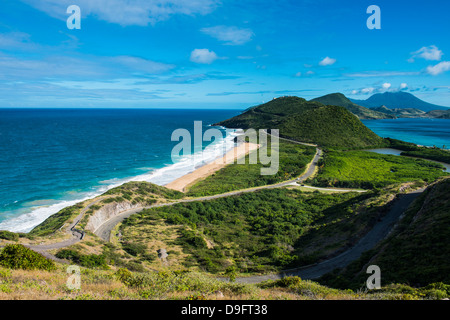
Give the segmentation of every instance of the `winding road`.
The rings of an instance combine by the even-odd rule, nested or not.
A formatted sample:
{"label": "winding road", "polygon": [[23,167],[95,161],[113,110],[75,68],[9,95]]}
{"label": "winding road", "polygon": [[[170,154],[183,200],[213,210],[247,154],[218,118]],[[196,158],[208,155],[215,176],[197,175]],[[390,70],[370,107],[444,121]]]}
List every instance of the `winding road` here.
{"label": "winding road", "polygon": [[[245,283],[256,283],[271,279],[275,280],[288,276],[299,276],[303,279],[315,279],[337,268],[343,268],[353,261],[359,258],[363,252],[373,248],[376,244],[387,236],[401,215],[409,206],[425,189],[421,189],[410,193],[400,195],[386,215],[353,247],[335,257],[322,262],[296,269],[286,270],[276,274],[271,274],[238,278],[235,281]],[[302,175],[295,179],[272,185],[268,185],[236,191],[210,196],[181,200],[132,209],[121,213],[111,218],[98,227],[94,232],[98,236],[105,241],[109,241],[111,233],[118,223],[142,210],[167,206],[171,206],[176,204],[200,201],[205,201],[228,197],[257,191],[263,189],[270,189],[283,187],[298,184],[312,176],[317,168],[319,159],[322,155],[322,150],[316,145],[301,142],[279,137],[281,139],[298,144],[316,147],[316,153],[306,170]],[[56,243],[50,244],[28,246],[29,248],[38,252],[49,258],[65,263],[65,261],[56,258],[47,252],[47,250],[64,248],[72,245],[82,240],[84,236],[84,232],[76,229],[76,226],[90,207],[95,204],[104,199],[104,197],[100,197],[85,207],[66,230],[67,232],[72,233],[73,238]],[[329,189],[335,191],[354,191],[352,190],[345,190]],[[357,192],[364,192],[362,189]]]}
{"label": "winding road", "polygon": [[295,179],[272,185],[268,185],[246,189],[210,196],[189,199],[185,199],[173,202],[160,204],[139,208],[132,209],[121,213],[111,218],[96,229],[94,233],[105,241],[109,241],[111,232],[118,223],[131,216],[145,209],[148,209],[174,205],[179,203],[183,203],[201,201],[205,201],[248,193],[264,189],[270,189],[283,187],[291,185],[297,182],[301,182],[309,178],[314,172],[318,165],[319,158],[322,154],[322,150],[317,149],[315,156],[305,172],[299,177]]}
{"label": "winding road", "polygon": [[286,276],[298,276],[304,279],[316,279],[327,273],[332,271],[337,268],[344,268],[352,262],[360,257],[362,253],[373,248],[382,240],[387,236],[402,215],[410,205],[425,189],[424,188],[405,194],[399,195],[387,214],[363,237],[359,241],[356,245],[335,257],[322,262],[296,269],[286,270],[276,274],[237,278],[236,281],[242,283],[258,283],[269,279],[273,280],[280,279]]}

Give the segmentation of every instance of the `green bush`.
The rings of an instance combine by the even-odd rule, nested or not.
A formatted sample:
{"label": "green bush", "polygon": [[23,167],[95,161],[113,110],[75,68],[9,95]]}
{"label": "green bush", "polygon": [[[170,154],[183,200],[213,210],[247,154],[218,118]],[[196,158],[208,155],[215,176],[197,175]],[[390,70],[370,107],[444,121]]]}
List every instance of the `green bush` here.
{"label": "green bush", "polygon": [[133,243],[127,243],[122,246],[125,251],[131,255],[136,256],[144,254],[146,252],[147,246],[143,244]]}
{"label": "green bush", "polygon": [[6,269],[0,268],[0,279],[7,279],[11,277],[12,273],[10,269]]}
{"label": "green bush", "polygon": [[182,237],[182,239],[188,244],[194,247],[195,248],[201,249],[202,248],[207,248],[207,245],[204,239],[196,234],[195,232],[188,230],[183,230],[181,231]]}
{"label": "green bush", "polygon": [[74,250],[67,249],[63,249],[59,251],[55,256],[60,259],[67,259],[73,261],[79,261],[80,259],[80,253]]}
{"label": "green bush", "polygon": [[106,260],[104,255],[95,255],[97,254],[84,255],[74,250],[66,249],[61,249],[56,255],[57,258],[70,260],[75,263],[88,268],[107,268]]}
{"label": "green bush", "polygon": [[51,271],[56,269],[54,262],[46,258],[40,254],[29,249],[22,245],[18,244],[8,245],[0,252],[0,265],[4,266],[4,267],[13,269],[36,270],[44,270]]}
{"label": "green bush", "polygon": [[9,231],[3,230],[1,231],[0,232],[0,239],[15,241],[17,241],[19,239],[19,235],[15,233]]}
{"label": "green bush", "polygon": [[280,287],[288,287],[297,286],[301,283],[302,279],[300,277],[296,276],[288,276],[290,277],[285,277],[281,279],[276,282],[276,285]]}
{"label": "green bush", "polygon": [[125,268],[121,268],[117,270],[114,275],[118,280],[127,285],[129,285],[133,276],[132,272]]}

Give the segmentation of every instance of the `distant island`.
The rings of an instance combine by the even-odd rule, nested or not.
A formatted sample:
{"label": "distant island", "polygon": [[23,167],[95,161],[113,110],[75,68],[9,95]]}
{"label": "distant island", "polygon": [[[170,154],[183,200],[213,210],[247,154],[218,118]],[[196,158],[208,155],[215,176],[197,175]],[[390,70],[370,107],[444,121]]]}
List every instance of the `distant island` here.
{"label": "distant island", "polygon": [[450,108],[436,105],[428,103],[420,99],[409,93],[403,92],[386,92],[373,95],[366,100],[362,100],[350,99],[341,93],[334,93],[313,99],[310,101],[316,101],[326,105],[331,105],[342,106],[354,114],[361,119],[384,119],[407,118],[427,118],[450,119]]}

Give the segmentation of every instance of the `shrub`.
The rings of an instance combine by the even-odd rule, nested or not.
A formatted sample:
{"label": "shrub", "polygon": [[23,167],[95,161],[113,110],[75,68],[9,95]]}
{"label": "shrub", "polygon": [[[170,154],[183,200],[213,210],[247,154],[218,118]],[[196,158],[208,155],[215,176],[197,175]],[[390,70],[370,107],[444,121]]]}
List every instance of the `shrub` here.
{"label": "shrub", "polygon": [[63,249],[59,251],[55,256],[60,259],[67,259],[72,261],[77,262],[80,260],[80,253],[74,250],[67,249]]}
{"label": "shrub", "polygon": [[67,249],[61,249],[56,255],[57,258],[63,259],[67,259],[84,267],[91,268],[105,268],[107,267],[104,255],[95,255],[97,254],[84,255],[75,250]]}
{"label": "shrub", "polygon": [[204,239],[196,234],[195,232],[188,230],[182,230],[181,233],[184,240],[187,243],[195,248],[199,249],[203,248],[207,248],[207,245]]}
{"label": "shrub", "polygon": [[6,269],[0,268],[0,280],[1,278],[6,279],[11,277],[12,273],[10,269]]}
{"label": "shrub", "polygon": [[124,268],[120,268],[114,274],[117,279],[125,284],[128,284],[133,275],[128,269]]}
{"label": "shrub", "polygon": [[1,251],[0,256],[0,265],[9,268],[13,269],[36,270],[34,269],[51,271],[56,269],[54,262],[46,258],[40,254],[29,249],[22,245],[18,244],[8,245]]}
{"label": "shrub", "polygon": [[136,272],[144,272],[145,270],[144,266],[139,262],[133,261],[126,263],[126,267],[131,271]]}
{"label": "shrub", "polygon": [[19,235],[15,233],[9,231],[3,230],[4,231],[0,231],[0,239],[15,241],[17,241],[19,239]]}
{"label": "shrub", "polygon": [[146,250],[147,246],[143,244],[133,243],[127,243],[123,245],[123,249],[128,253],[131,255],[136,256],[137,256],[140,254],[144,254]]}

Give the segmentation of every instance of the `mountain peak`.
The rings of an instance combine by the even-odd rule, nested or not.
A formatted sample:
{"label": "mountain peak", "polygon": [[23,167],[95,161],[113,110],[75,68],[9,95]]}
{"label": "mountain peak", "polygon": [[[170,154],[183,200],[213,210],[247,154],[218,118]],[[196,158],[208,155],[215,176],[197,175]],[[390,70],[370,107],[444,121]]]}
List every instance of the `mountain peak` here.
{"label": "mountain peak", "polygon": [[331,93],[333,94],[328,94],[324,96],[313,99],[311,101],[319,102],[326,105],[331,105],[340,106],[345,108],[361,119],[377,119],[396,118],[391,115],[382,113],[375,110],[372,110],[354,103],[343,94],[341,93]]}
{"label": "mountain peak", "polygon": [[412,94],[407,92],[400,91],[396,92],[390,92],[378,93],[373,95],[365,100],[359,100],[351,99],[351,101],[362,106],[369,108],[377,108],[383,105],[391,109],[415,108],[426,112],[433,110],[449,110],[449,108],[447,107],[435,105],[424,101],[418,98]]}

